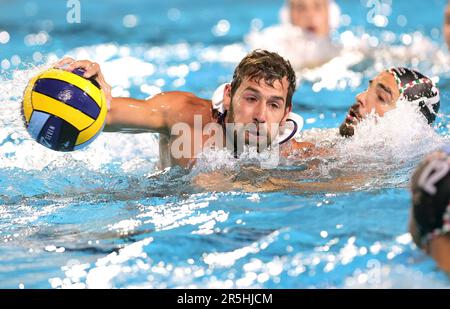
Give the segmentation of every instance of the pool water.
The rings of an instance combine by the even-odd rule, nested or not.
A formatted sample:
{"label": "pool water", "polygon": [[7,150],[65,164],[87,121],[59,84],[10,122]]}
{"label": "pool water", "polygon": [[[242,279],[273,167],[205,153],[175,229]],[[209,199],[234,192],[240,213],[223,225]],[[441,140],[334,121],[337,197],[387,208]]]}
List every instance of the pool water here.
{"label": "pool water", "polygon": [[[370,10],[365,1],[339,1],[345,23],[332,37],[336,40],[372,43],[355,64],[361,53],[351,49],[320,68],[299,70],[299,87],[293,99],[294,110],[306,119],[302,138],[333,149],[332,155],[299,162],[289,159],[272,169],[256,169],[253,161],[247,158],[234,160],[222,152],[206,154],[191,171],[176,167],[161,171],[157,169],[158,139],[154,134],[129,135],[104,133],[87,149],[72,153],[58,153],[48,150],[32,141],[23,126],[19,113],[23,89],[31,76],[65,55],[99,62],[115,96],[130,96],[142,99],[162,91],[177,90],[190,91],[209,99],[217,86],[231,79],[234,67],[250,48],[242,42],[250,31],[276,24],[282,1],[259,0],[257,5],[251,0],[205,1],[81,1],[81,24],[66,23],[67,8],[63,1],[17,1],[0,4],[1,19],[0,32],[8,31],[8,41],[0,45],[0,288],[277,288],[449,288],[450,282],[431,259],[416,248],[406,230],[411,200],[408,189],[410,175],[424,155],[450,141],[448,120],[450,87],[448,53],[444,48],[441,29],[445,1],[383,1],[388,9],[389,25],[379,28],[366,21]],[[392,65],[406,65],[418,68],[438,82],[441,92],[441,113],[432,128],[421,124],[417,114],[406,105],[383,119],[368,120],[349,141],[338,137],[336,132],[354,98],[377,72]],[[196,180],[218,170],[252,186],[246,191],[220,181],[201,187]],[[279,190],[267,190],[263,185],[269,176],[292,181]],[[330,184],[324,187],[301,186],[310,182]],[[318,165],[316,169],[305,168],[310,162]],[[332,185],[333,179],[343,179],[341,183]]]}

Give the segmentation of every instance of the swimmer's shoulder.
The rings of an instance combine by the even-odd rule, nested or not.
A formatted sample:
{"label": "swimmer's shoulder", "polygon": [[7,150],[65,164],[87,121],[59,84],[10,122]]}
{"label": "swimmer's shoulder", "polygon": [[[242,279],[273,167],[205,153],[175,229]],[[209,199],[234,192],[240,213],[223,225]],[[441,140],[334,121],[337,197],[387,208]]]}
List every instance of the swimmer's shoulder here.
{"label": "swimmer's shoulder", "polygon": [[169,92],[163,92],[156,95],[149,99],[153,101],[159,101],[163,102],[168,103],[171,108],[176,109],[195,112],[200,112],[207,111],[211,110],[211,101],[206,99],[201,98],[190,92],[176,91],[171,91]]}
{"label": "swimmer's shoulder", "polygon": [[190,92],[176,91],[171,91],[169,92],[163,92],[154,96],[147,100],[152,106],[156,106],[164,112],[168,117],[177,122],[185,122],[189,123],[194,120],[194,116],[198,115],[202,116],[204,120],[211,117],[212,111],[212,104],[210,100],[201,98]]}

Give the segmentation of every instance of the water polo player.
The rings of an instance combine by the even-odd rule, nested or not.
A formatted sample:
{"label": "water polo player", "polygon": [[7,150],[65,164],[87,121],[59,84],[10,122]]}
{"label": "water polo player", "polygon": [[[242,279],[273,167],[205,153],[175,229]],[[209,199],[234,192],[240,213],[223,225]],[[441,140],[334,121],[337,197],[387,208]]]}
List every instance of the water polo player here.
{"label": "water polo player", "polygon": [[287,11],[281,12],[281,18],[283,22],[289,22],[293,25],[299,27],[308,32],[321,37],[328,37],[330,34],[330,28],[337,28],[337,26],[340,13],[337,4],[332,0],[287,0],[287,8],[282,8]]}
{"label": "water polo player", "polygon": [[441,150],[433,153],[426,158],[419,166],[413,175],[411,188],[412,192],[412,208],[409,229],[414,241],[418,247],[422,249],[435,259],[439,267],[450,274],[450,145]]}
{"label": "water polo player", "polygon": [[[134,133],[147,132],[155,132],[160,134],[160,154],[161,168],[175,164],[187,166],[194,162],[196,155],[203,151],[203,147],[212,144],[217,147],[220,143],[222,147],[230,145],[236,152],[237,142],[241,136],[246,144],[256,140],[256,144],[270,146],[275,143],[286,147],[290,144],[294,144],[298,147],[306,147],[308,143],[299,143],[291,139],[301,127],[291,118],[292,98],[296,85],[295,74],[289,62],[277,54],[262,50],[257,50],[247,55],[240,63],[235,70],[232,83],[223,88],[223,109],[216,109],[210,100],[202,99],[189,92],[170,92],[162,93],[146,100],[140,100],[129,98],[112,98],[105,131]],[[78,62],[66,57],[56,65],[70,71],[78,67],[86,70],[85,78],[94,76],[110,98],[110,87],[105,81],[98,64],[86,60]],[[188,131],[188,141],[178,139]],[[231,132],[228,125],[235,125]],[[241,129],[250,127],[250,131]]]}
{"label": "water polo player", "polygon": [[338,5],[332,0],[287,0],[280,11],[280,23],[260,30],[255,28],[245,37],[245,42],[253,49],[257,48],[266,49],[276,52],[290,60],[292,65],[295,70],[301,70],[304,68],[313,68],[323,64],[338,56],[342,48],[340,44],[331,38],[330,32],[338,28],[340,19],[340,10]]}
{"label": "water polo player", "polygon": [[382,117],[388,111],[395,109],[400,99],[417,105],[417,106],[430,125],[434,121],[440,106],[440,98],[438,89],[432,81],[427,77],[416,71],[400,67],[384,71],[371,81],[367,90],[357,95],[355,104],[351,106],[347,115],[339,130],[342,136],[349,137],[354,135],[355,128],[359,122],[372,113]]}

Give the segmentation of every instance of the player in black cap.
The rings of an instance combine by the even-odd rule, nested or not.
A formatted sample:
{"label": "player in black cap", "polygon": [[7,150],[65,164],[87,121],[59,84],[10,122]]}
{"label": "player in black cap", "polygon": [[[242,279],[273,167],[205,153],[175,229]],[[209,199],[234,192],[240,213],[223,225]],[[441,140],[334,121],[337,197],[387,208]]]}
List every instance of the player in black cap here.
{"label": "player in black cap", "polygon": [[398,67],[381,72],[375,79],[371,80],[368,89],[356,96],[356,102],[349,110],[347,117],[340,127],[339,131],[342,136],[349,137],[354,135],[354,130],[359,121],[360,121],[373,112],[379,116],[383,116],[387,112],[396,108],[398,102],[403,100],[415,104],[430,124],[434,121],[440,106],[440,98],[438,89],[431,79],[416,71],[406,68]]}
{"label": "player in black cap", "polygon": [[409,227],[410,232],[416,245],[422,249],[434,258],[441,269],[450,274],[450,145],[441,150],[430,154],[419,166],[413,175],[411,188],[413,204]]}

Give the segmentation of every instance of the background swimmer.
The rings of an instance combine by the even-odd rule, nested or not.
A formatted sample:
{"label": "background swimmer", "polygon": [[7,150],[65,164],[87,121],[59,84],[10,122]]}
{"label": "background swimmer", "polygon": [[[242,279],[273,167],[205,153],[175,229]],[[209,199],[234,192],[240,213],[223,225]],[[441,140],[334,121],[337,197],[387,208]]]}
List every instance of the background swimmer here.
{"label": "background swimmer", "polygon": [[299,27],[308,32],[320,37],[328,37],[330,33],[330,23],[329,19],[330,14],[329,10],[330,5],[328,0],[289,0],[288,4],[290,21],[293,25]]}
{"label": "background swimmer", "polygon": [[416,245],[436,260],[437,265],[450,275],[450,147],[448,146],[443,149],[429,155],[419,166],[413,175],[411,182],[412,198],[412,206],[409,226],[409,230]]}
{"label": "background swimmer", "polygon": [[298,70],[306,67],[310,68],[318,66],[328,61],[339,54],[341,48],[330,40],[330,31],[337,28],[339,23],[340,9],[334,1],[324,0],[289,0],[281,10],[280,14],[281,24],[267,28],[260,32],[256,31],[248,35],[245,41],[253,48],[262,48],[271,50],[279,53],[290,60],[294,68]]}

